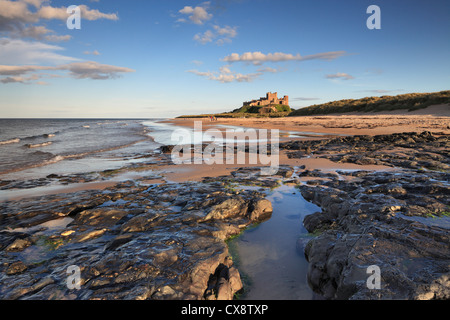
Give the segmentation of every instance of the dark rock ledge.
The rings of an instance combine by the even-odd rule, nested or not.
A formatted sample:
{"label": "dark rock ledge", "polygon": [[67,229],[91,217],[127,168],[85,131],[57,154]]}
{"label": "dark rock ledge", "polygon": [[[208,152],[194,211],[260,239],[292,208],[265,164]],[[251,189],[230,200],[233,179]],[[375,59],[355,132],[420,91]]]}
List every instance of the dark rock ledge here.
{"label": "dark rock ledge", "polygon": [[[230,190],[224,182],[211,180],[200,183],[157,184],[150,186],[143,186],[132,180],[102,191],[89,191],[4,202],[0,204],[0,299],[216,299],[231,299],[242,287],[238,270],[233,266],[224,240],[239,233],[253,222],[269,217],[272,211],[271,203],[264,199],[265,194],[256,191]],[[68,266],[79,266],[81,273],[81,290],[71,290],[66,286]]]}
{"label": "dark rock ledge", "polygon": [[[323,178],[309,181],[300,187],[303,197],[322,207],[322,211],[306,217],[303,225],[316,237],[305,245],[304,252],[309,262],[308,279],[313,290],[329,299],[417,299],[424,300],[450,298],[450,137],[442,133],[431,133],[426,131],[421,133],[412,132],[373,136],[353,136],[311,141],[292,141],[281,144],[280,148],[286,150],[291,158],[310,156],[329,159],[335,162],[347,162],[362,165],[384,165],[397,169],[389,172],[343,171],[336,174],[324,173],[319,170],[305,171],[298,175]],[[380,273],[380,289],[372,289],[366,284],[372,274],[368,272],[368,266],[378,266]],[[351,179],[343,180],[344,175]]]}

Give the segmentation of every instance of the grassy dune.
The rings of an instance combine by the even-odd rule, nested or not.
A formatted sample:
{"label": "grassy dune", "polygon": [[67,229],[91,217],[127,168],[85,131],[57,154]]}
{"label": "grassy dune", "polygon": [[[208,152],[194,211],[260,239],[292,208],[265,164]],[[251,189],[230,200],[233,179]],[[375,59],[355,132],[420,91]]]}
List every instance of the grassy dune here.
{"label": "grassy dune", "polygon": [[321,115],[339,113],[362,112],[377,112],[399,110],[412,111],[425,108],[432,105],[446,104],[450,104],[450,90],[431,93],[412,93],[393,96],[367,97],[360,99],[347,99],[325,103],[324,104],[314,105],[296,110],[288,111],[287,106],[277,106],[278,112],[263,114],[257,113],[256,107],[242,107],[231,112],[227,112],[216,114],[188,115],[179,116],[178,118],[201,118],[213,116],[217,118],[258,118],[296,116],[300,116]]}
{"label": "grassy dune", "polygon": [[289,116],[295,116],[318,115],[338,113],[361,112],[374,112],[398,110],[405,109],[403,110],[412,111],[425,108],[432,105],[443,104],[450,103],[450,90],[431,93],[413,93],[394,96],[368,97],[360,99],[348,99],[330,102],[311,106],[296,110],[290,113]]}

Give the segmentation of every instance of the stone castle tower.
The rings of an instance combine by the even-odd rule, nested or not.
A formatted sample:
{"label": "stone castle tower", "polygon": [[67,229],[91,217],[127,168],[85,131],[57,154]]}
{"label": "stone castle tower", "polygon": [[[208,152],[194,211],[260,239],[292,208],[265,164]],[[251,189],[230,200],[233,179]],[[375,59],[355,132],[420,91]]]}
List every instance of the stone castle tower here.
{"label": "stone castle tower", "polygon": [[280,105],[289,105],[289,97],[286,95],[281,99],[278,98],[278,95],[276,91],[275,93],[267,92],[266,97],[262,97],[258,100],[255,100],[244,102],[243,106],[262,106],[275,105],[273,104]]}

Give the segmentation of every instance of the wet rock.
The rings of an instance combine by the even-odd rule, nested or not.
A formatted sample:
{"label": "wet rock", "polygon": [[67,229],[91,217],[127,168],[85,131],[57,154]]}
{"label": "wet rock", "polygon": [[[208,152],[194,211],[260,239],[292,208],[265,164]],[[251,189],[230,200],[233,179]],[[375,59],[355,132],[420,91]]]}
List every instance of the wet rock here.
{"label": "wet rock", "polygon": [[157,292],[152,295],[152,299],[157,300],[176,300],[182,297],[182,294],[181,294],[177,292],[169,286],[165,286],[157,290]]}
{"label": "wet rock", "polygon": [[175,263],[178,259],[178,254],[179,252],[177,248],[173,249],[165,250],[161,252],[154,255],[153,264],[159,268],[164,268],[169,266]]}
{"label": "wet rock", "polygon": [[283,177],[284,178],[288,178],[292,177],[293,173],[294,173],[294,169],[292,167],[288,167],[280,166],[278,170],[277,175],[279,175]]}
{"label": "wet rock", "polygon": [[450,275],[446,274],[433,281],[431,284],[420,287],[415,297],[416,300],[430,300],[434,299],[439,300],[446,300],[450,299]]}
{"label": "wet rock", "polygon": [[100,226],[105,226],[110,227],[116,224],[120,220],[128,214],[128,212],[124,210],[119,210],[108,208],[102,208],[98,209],[85,210],[81,212],[76,215],[74,222],[79,225]]}
{"label": "wet rock", "polygon": [[213,274],[210,275],[208,282],[208,286],[206,290],[204,295],[206,300],[232,300],[235,293],[240,291],[243,287],[239,272],[237,270],[233,265],[231,257],[226,257],[224,262],[219,265]]}
{"label": "wet rock", "polygon": [[105,247],[105,251],[109,251],[114,250],[123,245],[127,243],[133,239],[133,235],[131,234],[122,234],[116,237],[108,243]]}
{"label": "wet rock", "polygon": [[101,229],[99,230],[94,230],[81,233],[76,236],[74,240],[76,242],[83,242],[91,240],[101,236],[108,230],[106,229]]}
{"label": "wet rock", "polygon": [[176,146],[172,145],[164,145],[160,147],[159,150],[163,153],[171,153],[173,149]]}
{"label": "wet rock", "polygon": [[[8,212],[1,216],[15,227],[26,225],[30,226],[25,233],[0,231],[1,248],[5,254],[0,257],[3,267],[0,271],[0,281],[7,279],[8,283],[0,289],[0,297],[11,299],[33,298],[44,299],[204,299],[209,278],[229,254],[225,240],[231,236],[239,233],[255,219],[261,219],[271,212],[271,203],[263,200],[265,195],[252,189],[231,193],[219,179],[213,179],[201,183],[166,184],[141,187],[137,181],[127,181],[103,190],[25,199],[19,202],[9,202],[7,207],[0,205],[0,209]],[[220,290],[220,297],[232,298],[240,282],[239,273],[236,268],[227,266],[229,272],[227,282],[223,282],[214,293],[215,299]],[[73,264],[81,269],[81,289],[74,292],[54,283],[63,283],[67,278],[67,268]],[[61,217],[74,220],[66,226],[48,228],[54,224],[37,225],[42,221],[62,219]],[[32,263],[15,263],[13,248],[25,252]],[[261,183],[270,183],[279,179],[275,177],[259,178]],[[249,178],[229,176],[235,183]]]}
{"label": "wet rock", "polygon": [[269,200],[265,199],[261,199],[250,205],[249,215],[249,219],[252,221],[256,221],[258,220],[267,218],[273,211],[272,203]]}
{"label": "wet rock", "polygon": [[[448,170],[450,163],[448,154],[442,153],[442,149],[448,149],[450,146],[450,139],[449,135],[442,135],[438,137],[429,132],[417,133],[413,132],[407,133],[400,133],[385,135],[378,135],[373,137],[365,136],[353,136],[325,139],[318,141],[293,141],[285,142],[280,144],[280,149],[288,150],[288,157],[293,158],[301,158],[311,154],[319,155],[321,157],[328,158],[336,162],[346,162],[364,165],[380,165],[401,167],[418,169],[422,167],[432,170]],[[405,159],[404,155],[405,151],[412,154],[409,159]],[[392,152],[393,146],[401,148]],[[414,150],[426,149],[426,152],[419,152]]]}
{"label": "wet rock", "polygon": [[248,207],[248,203],[244,199],[240,197],[232,198],[223,201],[223,202],[212,207],[209,213],[205,217],[202,221],[207,221],[212,219],[217,220],[221,220],[233,217],[238,215],[243,217],[247,213]]}
{"label": "wet rock", "polygon": [[30,240],[28,239],[16,239],[14,242],[7,246],[5,250],[11,252],[15,252],[22,251],[26,248],[30,246],[32,244]]}
{"label": "wet rock", "polygon": [[[448,204],[448,197],[441,197],[441,193],[448,193],[448,188],[438,182],[427,179],[424,175],[406,174],[401,176],[395,173],[375,172],[360,176],[359,186],[355,188],[352,182],[339,181],[331,188],[302,186],[300,189],[304,197],[321,206],[322,211],[305,217],[304,225],[307,230],[318,235],[305,246],[305,255],[309,261],[308,280],[315,291],[328,299],[427,299],[447,296],[447,289],[441,284],[436,284],[435,279],[446,279],[448,271],[446,263],[450,241],[448,234],[448,226],[437,221],[429,225],[426,220],[415,220],[414,216],[424,217],[432,213],[443,212]],[[380,267],[382,279],[381,290],[371,290],[366,286],[367,268],[372,265]],[[433,179],[442,181],[447,177],[445,173],[429,172]],[[413,217],[407,219],[406,215]]]}
{"label": "wet rock", "polygon": [[[229,263],[227,246],[224,241],[253,222],[270,215],[271,205],[260,191],[239,189],[240,184],[269,188],[279,186],[280,175],[263,177],[259,168],[243,168],[234,171],[232,175],[205,179],[201,182],[146,185],[130,180],[102,190],[33,198],[0,204],[0,263],[1,298],[19,299],[26,298],[51,299],[56,297],[75,299],[230,299],[242,286],[238,270]],[[306,217],[305,225],[314,237],[298,243],[299,253],[303,250],[310,263],[308,278],[315,291],[329,299],[430,299],[447,299],[448,277],[448,230],[438,222],[446,217],[450,203],[448,183],[450,176],[439,163],[449,165],[448,154],[443,151],[449,148],[448,137],[437,137],[427,132],[395,135],[344,137],[314,141],[290,142],[284,146],[301,156],[306,153],[342,162],[365,162],[400,167],[408,171],[401,174],[385,172],[340,172],[334,176],[318,170],[300,172],[300,176],[317,177],[317,186],[302,185],[300,189],[304,197],[322,207],[322,211]],[[81,268],[82,286],[79,291],[72,292],[60,285],[67,277],[66,270],[69,265],[77,265]],[[382,291],[370,291],[365,286],[368,265],[379,265],[382,273]],[[41,223],[69,216],[75,220],[66,227],[50,230]],[[51,177],[46,179],[65,179],[69,181],[86,181],[90,175],[69,177]],[[12,228],[25,227],[27,232],[20,233],[5,231],[6,226]],[[17,262],[17,256],[25,253],[31,261]],[[289,176],[291,167],[281,167],[281,176]],[[5,249],[17,241],[17,247],[19,254]],[[167,156],[161,154],[162,163],[168,164]],[[26,239],[30,241],[30,245],[19,242]],[[53,245],[41,245],[47,240]],[[350,182],[341,177],[352,177]]]}
{"label": "wet rock", "polygon": [[21,261],[18,261],[13,263],[7,268],[6,273],[8,275],[14,275],[22,273],[26,270],[27,270],[27,266]]}
{"label": "wet rock", "polygon": [[146,216],[145,215],[141,215],[131,218],[130,220],[123,224],[122,228],[122,232],[141,232],[145,231],[148,224],[151,220]]}
{"label": "wet rock", "polygon": [[7,295],[5,299],[8,300],[14,300],[26,295],[29,294],[36,292],[40,290],[49,285],[54,283],[54,280],[50,277],[45,277],[36,283],[28,287],[17,288],[15,289]]}

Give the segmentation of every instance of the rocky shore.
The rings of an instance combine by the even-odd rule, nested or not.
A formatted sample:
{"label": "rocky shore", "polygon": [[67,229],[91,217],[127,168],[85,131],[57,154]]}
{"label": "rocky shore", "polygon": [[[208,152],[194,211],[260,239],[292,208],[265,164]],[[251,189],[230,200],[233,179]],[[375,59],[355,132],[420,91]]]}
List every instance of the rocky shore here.
{"label": "rocky shore", "polygon": [[[251,224],[270,218],[273,206],[265,197],[270,190],[284,183],[298,186],[304,198],[320,206],[322,211],[305,217],[304,225],[311,234],[307,239],[298,239],[297,249],[309,260],[308,279],[312,290],[327,299],[450,299],[450,172],[450,140],[448,135],[423,132],[373,136],[352,136],[318,140],[299,140],[282,143],[279,148],[292,159],[309,157],[329,159],[336,163],[371,164],[391,167],[393,171],[370,171],[308,170],[300,166],[281,166],[276,176],[260,176],[258,167],[236,169],[230,175],[205,178],[200,182],[149,183],[145,181],[162,177],[157,174],[116,184],[102,190],[90,190],[0,202],[0,299],[195,299],[230,299],[243,288],[240,275],[228,251],[226,240],[242,231]],[[104,178],[109,172],[70,177],[52,176],[33,182],[45,185],[49,180],[86,182]],[[69,266],[80,267],[81,286],[79,290],[68,289],[67,283]],[[377,265],[381,273],[381,289],[369,289],[367,267]],[[7,189],[28,187],[26,182],[2,181],[0,185]],[[157,156],[162,163],[169,164],[169,157],[163,153]],[[158,167],[157,162],[150,162],[144,168]]]}
{"label": "rocky shore", "polygon": [[[239,272],[234,268],[224,240],[239,233],[250,224],[270,216],[272,209],[271,203],[264,199],[264,194],[256,191],[231,191],[219,180],[200,183],[188,183],[142,185],[135,181],[128,181],[101,191],[87,191],[41,197],[0,203],[0,232],[0,298],[6,299],[232,299],[234,294],[242,288]],[[68,266],[78,266],[81,271],[81,290],[69,290],[66,285]]]}
{"label": "rocky shore", "polygon": [[[434,135],[428,132],[374,136],[357,136],[319,141],[297,142],[287,143],[282,147],[292,150],[291,157],[300,157],[313,154],[337,161],[394,166],[397,170],[390,172],[339,172],[332,174],[316,171],[304,172],[303,175],[317,178],[300,187],[303,197],[322,207],[322,212],[306,216],[304,226],[316,237],[304,246],[300,243],[309,262],[308,279],[313,289],[328,299],[450,299],[450,182],[449,163],[450,138],[445,135]],[[381,286],[379,290],[369,289],[367,283],[369,266],[378,266],[381,277]]]}

